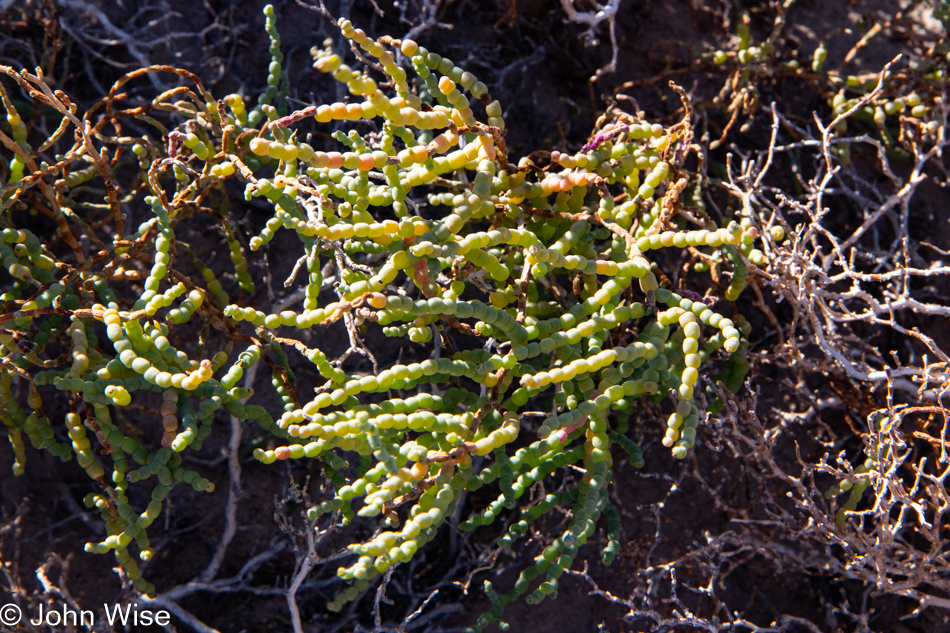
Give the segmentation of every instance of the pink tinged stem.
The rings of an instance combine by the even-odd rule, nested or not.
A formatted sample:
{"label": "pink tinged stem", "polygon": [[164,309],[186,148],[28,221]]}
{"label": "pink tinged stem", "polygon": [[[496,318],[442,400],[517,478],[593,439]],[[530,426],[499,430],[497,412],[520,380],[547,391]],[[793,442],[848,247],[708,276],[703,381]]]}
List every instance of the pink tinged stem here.
{"label": "pink tinged stem", "polygon": [[271,125],[278,127],[285,127],[298,122],[304,119],[315,115],[317,110],[316,106],[310,106],[299,111],[290,114],[274,121]]}

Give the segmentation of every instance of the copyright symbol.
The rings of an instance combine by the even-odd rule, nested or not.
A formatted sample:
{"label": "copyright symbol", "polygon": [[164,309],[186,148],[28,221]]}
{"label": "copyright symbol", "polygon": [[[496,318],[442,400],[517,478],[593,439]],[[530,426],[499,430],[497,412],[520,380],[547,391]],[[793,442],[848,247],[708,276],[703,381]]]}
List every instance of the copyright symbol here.
{"label": "copyright symbol", "polygon": [[15,604],[7,604],[0,607],[0,624],[12,627],[16,625],[20,622],[22,615],[20,608]]}

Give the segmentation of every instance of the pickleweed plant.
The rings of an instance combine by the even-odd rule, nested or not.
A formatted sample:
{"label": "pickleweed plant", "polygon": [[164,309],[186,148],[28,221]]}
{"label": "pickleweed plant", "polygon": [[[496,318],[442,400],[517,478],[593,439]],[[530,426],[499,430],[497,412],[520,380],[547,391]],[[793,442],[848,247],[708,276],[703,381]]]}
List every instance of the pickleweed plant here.
{"label": "pickleweed plant", "polygon": [[[745,376],[748,323],[730,307],[746,286],[751,265],[767,265],[758,244],[758,218],[742,215],[721,227],[704,213],[680,214],[681,195],[699,199],[700,178],[685,168],[692,138],[689,103],[683,120],[669,127],[624,114],[600,128],[578,152],[539,152],[517,159],[507,153],[503,107],[474,75],[410,40],[374,39],[344,19],[339,32],[361,52],[362,65],[351,65],[327,43],[312,49],[314,68],[346,87],[347,100],[290,110],[274,10],[265,8],[271,55],[267,88],[253,106],[236,94],[216,99],[192,73],[162,65],[129,72],[83,119],[66,95],[48,87],[40,73],[2,67],[11,82],[0,87],[7,118],[0,254],[6,272],[0,328],[2,417],[22,473],[28,443],[65,460],[74,458],[98,487],[85,501],[101,511],[108,535],[87,551],[113,554],[139,592],[155,594],[135,563],[151,556],[148,527],[160,517],[167,495],[180,483],[209,493],[215,486],[185,466],[187,451],[199,450],[221,415],[256,422],[272,439],[253,453],[259,461],[320,460],[328,484],[307,515],[315,525],[327,514],[378,518],[380,530],[348,547],[352,556],[337,570],[344,587],[327,606],[333,611],[356,599],[391,567],[409,561],[456,511],[465,491],[492,490],[487,506],[462,508],[461,530],[478,530],[510,512],[513,519],[498,544],[510,547],[554,508],[568,508],[570,518],[505,594],[485,583],[493,608],[478,620],[476,630],[500,620],[502,607],[523,596],[532,604],[557,595],[558,579],[601,526],[607,530],[602,562],[609,565],[619,551],[620,515],[609,500],[620,462],[644,463],[632,431],[657,436],[677,460],[690,454],[707,411],[703,389],[717,382],[738,390]],[[276,242],[300,256],[288,285],[298,289],[296,309],[266,310],[252,275]],[[677,292],[660,268],[664,253],[685,249],[725,272],[722,295]],[[360,365],[363,332],[375,328],[426,360]],[[187,85],[161,94],[141,108],[126,108],[122,86],[148,73],[176,73]],[[197,255],[195,237],[210,222],[217,226],[234,268],[226,275]],[[18,89],[62,121],[51,138],[29,128],[11,89]],[[241,381],[258,362],[268,365],[275,396],[255,394]],[[244,232],[247,210],[235,187],[270,217],[249,237]],[[343,328],[355,353],[333,358],[328,327]],[[67,405],[57,420],[46,416],[43,402],[57,396]],[[306,128],[329,130],[334,141],[306,143]],[[157,410],[161,430],[144,408],[133,422],[122,412],[135,405]],[[541,496],[526,493],[543,480],[558,481],[559,489]],[[645,402],[665,408],[665,424],[646,414]],[[297,376],[319,377],[315,391],[302,389]]]}

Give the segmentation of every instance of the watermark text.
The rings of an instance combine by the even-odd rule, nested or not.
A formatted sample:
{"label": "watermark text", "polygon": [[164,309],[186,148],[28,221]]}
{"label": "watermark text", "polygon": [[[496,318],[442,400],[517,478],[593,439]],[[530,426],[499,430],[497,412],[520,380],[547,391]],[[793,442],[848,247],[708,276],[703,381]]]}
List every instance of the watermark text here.
{"label": "watermark text", "polygon": [[78,609],[68,605],[48,606],[41,603],[35,613],[25,615],[20,607],[13,603],[0,605],[0,625],[13,628],[24,620],[34,627],[48,627],[54,629],[60,627],[84,627],[91,629],[102,620],[111,626],[136,627],[155,625],[164,626],[170,625],[171,617],[168,611],[161,609],[156,610],[143,608],[136,604],[103,604],[100,612],[86,609]]}

